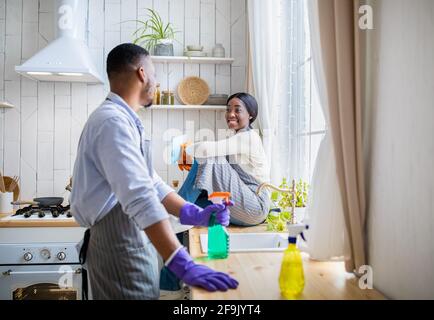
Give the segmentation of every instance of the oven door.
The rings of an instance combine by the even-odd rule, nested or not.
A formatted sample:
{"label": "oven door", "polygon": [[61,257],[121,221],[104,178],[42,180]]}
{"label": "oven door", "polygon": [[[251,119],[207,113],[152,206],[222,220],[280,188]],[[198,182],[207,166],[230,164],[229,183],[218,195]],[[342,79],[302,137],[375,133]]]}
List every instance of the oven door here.
{"label": "oven door", "polygon": [[0,300],[81,300],[82,272],[81,265],[20,265],[18,266],[0,266]]}

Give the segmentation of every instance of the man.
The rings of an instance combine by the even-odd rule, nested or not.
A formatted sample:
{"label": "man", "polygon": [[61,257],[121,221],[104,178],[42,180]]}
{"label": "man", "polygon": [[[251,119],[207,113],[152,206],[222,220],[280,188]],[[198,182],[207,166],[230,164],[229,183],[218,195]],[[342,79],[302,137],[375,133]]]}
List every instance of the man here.
{"label": "man", "polygon": [[154,68],[147,50],[133,44],[121,44],[110,52],[107,59],[107,71],[111,91],[105,101],[89,118],[83,130],[80,140],[73,174],[74,178],[71,199],[71,211],[80,225],[88,228],[80,255],[82,260],[87,263],[92,294],[94,299],[157,299],[159,295],[159,276],[157,252],[161,255],[166,266],[179,278],[189,285],[202,287],[210,291],[234,289],[238,286],[238,281],[223,273],[216,272],[205,266],[195,264],[175,236],[168,219],[168,213],[179,216],[181,223],[189,225],[207,226],[211,213],[216,212],[218,222],[226,226],[229,222],[229,212],[225,204],[212,205],[203,209],[193,204],[186,202],[164,183],[152,168],[150,142],[144,138],[144,128],[136,113],[144,106],[151,106],[155,88]]}

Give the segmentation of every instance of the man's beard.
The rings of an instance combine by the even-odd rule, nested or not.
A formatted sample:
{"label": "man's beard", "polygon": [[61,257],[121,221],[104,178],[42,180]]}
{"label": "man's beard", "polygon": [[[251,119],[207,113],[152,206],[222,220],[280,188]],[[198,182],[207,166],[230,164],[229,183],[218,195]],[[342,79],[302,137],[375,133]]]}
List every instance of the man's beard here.
{"label": "man's beard", "polygon": [[[148,94],[149,92],[150,94],[151,87],[149,84],[144,90],[144,94],[147,98]],[[147,104],[142,106],[145,108],[145,109],[151,107],[153,105],[153,101],[151,98],[151,101]]]}

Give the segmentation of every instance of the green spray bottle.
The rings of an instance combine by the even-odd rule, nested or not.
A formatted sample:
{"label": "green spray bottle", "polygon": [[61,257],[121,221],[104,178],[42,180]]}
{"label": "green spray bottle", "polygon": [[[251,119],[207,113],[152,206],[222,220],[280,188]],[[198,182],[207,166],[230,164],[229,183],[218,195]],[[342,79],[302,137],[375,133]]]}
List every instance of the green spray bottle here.
{"label": "green spray bottle", "polygon": [[[229,252],[229,235],[226,228],[220,224],[216,223],[216,213],[212,213],[209,224],[208,233],[208,257],[211,259],[227,259]],[[214,192],[208,198],[212,203],[217,204],[224,202],[229,202],[230,194],[229,192]]]}

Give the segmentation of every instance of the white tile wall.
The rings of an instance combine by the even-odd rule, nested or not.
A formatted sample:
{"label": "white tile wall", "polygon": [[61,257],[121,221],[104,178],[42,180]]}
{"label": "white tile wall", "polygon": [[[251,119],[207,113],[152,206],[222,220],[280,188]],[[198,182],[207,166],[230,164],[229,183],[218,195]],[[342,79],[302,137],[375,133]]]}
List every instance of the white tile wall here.
{"label": "white tile wall", "polygon": [[[19,175],[21,179],[21,199],[29,199],[35,196],[65,196],[64,186],[72,172],[80,133],[89,115],[104,99],[109,89],[107,81],[104,85],[38,82],[21,77],[13,69],[55,38],[53,0],[0,0],[0,99],[4,98],[15,104],[16,109],[0,110],[0,169],[6,175]],[[189,44],[202,44],[209,53],[216,43],[222,43],[226,50],[226,54],[236,59],[234,65],[206,65],[184,64],[156,65],[157,75],[162,90],[175,90],[180,80],[189,75],[201,76],[207,81],[213,93],[230,93],[244,90],[246,65],[246,0],[91,0],[89,4],[89,35],[88,44],[97,68],[105,76],[105,59],[109,51],[119,43],[130,41],[137,24],[128,20],[145,19],[147,7],[156,9],[164,20],[173,23],[177,31],[174,47],[176,55],[182,55],[185,46]],[[188,133],[193,141],[200,139],[197,130],[207,128],[212,131],[225,127],[224,113],[211,111],[154,111],[144,110],[139,113],[148,136],[152,137],[154,148],[153,153],[154,165],[159,174],[170,184],[174,180],[183,181],[184,175],[176,166],[166,165],[162,161],[167,148],[165,143],[175,131],[163,138],[163,133],[170,128]]]}

